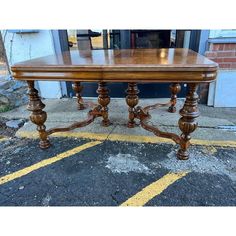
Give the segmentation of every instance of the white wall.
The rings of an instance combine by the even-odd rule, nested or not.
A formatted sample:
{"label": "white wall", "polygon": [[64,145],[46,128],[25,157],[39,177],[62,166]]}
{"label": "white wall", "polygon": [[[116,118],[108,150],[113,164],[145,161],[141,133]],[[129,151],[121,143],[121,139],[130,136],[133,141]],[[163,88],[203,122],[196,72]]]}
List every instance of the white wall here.
{"label": "white wall", "polygon": [[[236,95],[235,90],[236,92],[236,70],[230,69],[232,70],[225,70],[219,69],[216,82],[211,83],[210,85],[208,97],[208,104],[209,106],[220,107],[236,107]],[[209,38],[219,38],[223,39],[228,40],[227,38],[236,38],[236,30],[231,29],[225,30],[219,29],[221,30],[210,30]]]}
{"label": "white wall", "polygon": [[236,92],[235,94],[236,88],[236,82],[235,84],[236,78],[236,70],[219,70],[216,82],[211,83],[209,92],[208,101],[208,105],[216,107],[236,107]]}
{"label": "white wall", "polygon": [[[51,30],[41,30],[37,33],[23,33],[19,34],[8,30],[3,30],[1,31],[7,55],[10,66],[15,63],[31,59],[48,55],[56,53],[55,51],[52,34]],[[60,82],[39,81],[38,86],[40,90],[40,95],[45,98],[60,98],[62,94],[61,93],[61,89]]]}

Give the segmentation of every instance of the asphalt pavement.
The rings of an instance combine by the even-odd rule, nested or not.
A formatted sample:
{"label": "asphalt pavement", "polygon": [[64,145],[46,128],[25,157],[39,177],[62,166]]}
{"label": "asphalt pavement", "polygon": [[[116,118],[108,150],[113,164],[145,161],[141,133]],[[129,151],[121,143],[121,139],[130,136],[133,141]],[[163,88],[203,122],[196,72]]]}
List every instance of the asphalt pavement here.
{"label": "asphalt pavement", "polygon": [[175,154],[177,146],[173,144],[164,143],[134,142],[118,141],[106,139],[102,141],[87,139],[75,138],[51,137],[53,146],[46,150],[41,150],[38,146],[38,140],[21,138],[0,139],[0,148],[1,152],[0,161],[0,206],[7,206],[127,206],[236,206],[236,147],[224,147],[208,145],[192,145],[190,159],[186,161],[177,160]]}

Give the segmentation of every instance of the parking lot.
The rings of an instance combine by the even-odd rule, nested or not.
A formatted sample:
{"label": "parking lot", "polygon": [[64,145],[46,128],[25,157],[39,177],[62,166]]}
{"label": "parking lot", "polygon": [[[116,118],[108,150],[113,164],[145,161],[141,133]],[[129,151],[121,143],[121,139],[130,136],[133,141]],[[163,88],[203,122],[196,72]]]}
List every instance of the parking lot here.
{"label": "parking lot", "polygon": [[101,140],[61,137],[51,139],[54,146],[46,150],[42,150],[37,146],[38,140],[24,138],[2,139],[0,143],[2,152],[0,163],[0,206],[7,206],[136,206],[232,206],[236,204],[236,159],[235,161],[236,151],[234,147],[219,147],[210,145],[194,145],[191,149],[191,158],[187,161],[176,160],[175,153],[176,146],[168,143],[162,143],[115,141],[113,136]]}

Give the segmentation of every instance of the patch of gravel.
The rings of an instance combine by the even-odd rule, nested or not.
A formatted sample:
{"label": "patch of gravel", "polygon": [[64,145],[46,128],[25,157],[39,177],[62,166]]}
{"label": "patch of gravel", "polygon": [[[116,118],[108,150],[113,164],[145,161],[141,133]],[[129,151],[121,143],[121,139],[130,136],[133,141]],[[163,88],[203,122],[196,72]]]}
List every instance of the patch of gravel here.
{"label": "patch of gravel", "polygon": [[124,154],[118,153],[120,154],[109,156],[106,167],[110,169],[113,173],[125,173],[134,172],[139,173],[152,174],[152,171],[146,166],[138,161],[136,156],[133,156],[129,154]]}
{"label": "patch of gravel", "polygon": [[190,156],[189,160],[185,161],[181,161],[176,158],[176,151],[172,151],[168,154],[166,159],[162,160],[159,164],[163,167],[168,169],[174,172],[185,171],[193,171],[201,173],[218,174],[226,175],[234,181],[236,181],[236,171],[232,171],[236,169],[236,158],[235,156],[231,158],[230,159],[230,160],[224,157],[220,158],[215,156],[213,151],[212,150],[202,149],[200,149],[196,147],[192,147],[190,152]]}

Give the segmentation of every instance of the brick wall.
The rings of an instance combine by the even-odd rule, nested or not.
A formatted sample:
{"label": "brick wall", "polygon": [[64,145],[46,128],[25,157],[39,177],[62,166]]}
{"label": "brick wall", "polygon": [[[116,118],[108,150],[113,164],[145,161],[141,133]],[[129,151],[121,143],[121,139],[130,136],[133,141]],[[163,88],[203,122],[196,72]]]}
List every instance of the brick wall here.
{"label": "brick wall", "polygon": [[209,48],[209,50],[205,52],[205,55],[210,59],[218,63],[220,69],[236,69],[236,43],[210,43]]}

